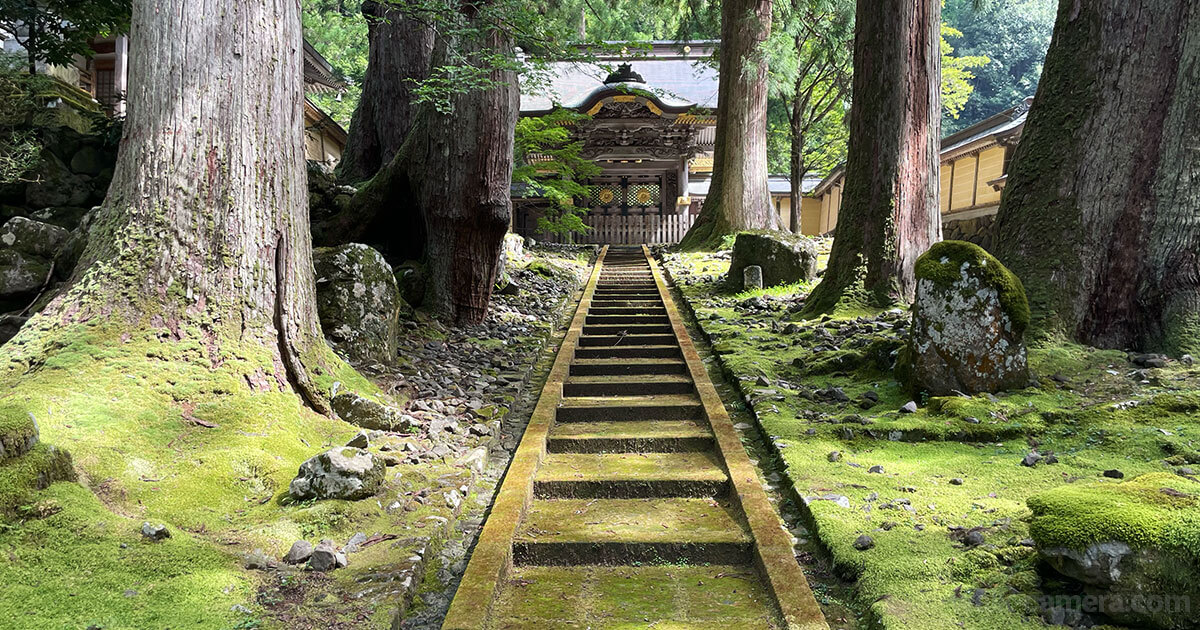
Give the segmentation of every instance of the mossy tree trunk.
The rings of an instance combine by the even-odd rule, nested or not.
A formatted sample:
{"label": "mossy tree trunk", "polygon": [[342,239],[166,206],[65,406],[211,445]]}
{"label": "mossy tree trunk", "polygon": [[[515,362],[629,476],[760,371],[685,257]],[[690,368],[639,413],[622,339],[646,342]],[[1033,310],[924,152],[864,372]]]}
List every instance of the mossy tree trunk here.
{"label": "mossy tree trunk", "polygon": [[451,55],[491,67],[481,85],[452,94],[450,114],[441,112],[432,104],[424,104],[413,131],[397,159],[407,162],[408,179],[416,193],[425,221],[427,266],[430,276],[428,303],[434,312],[459,325],[478,324],[484,319],[494,286],[503,240],[511,219],[511,187],[515,127],[519,109],[518,79],[514,70],[489,60],[510,57],[514,42],[506,32],[476,13],[476,5],[464,4],[460,7],[470,27],[466,34],[440,36],[434,52],[434,64],[450,63]]}
{"label": "mossy tree trunk", "polygon": [[770,202],[767,178],[766,129],[767,101],[767,78],[766,41],[769,37],[772,17],[772,0],[725,0],[722,4],[721,30],[722,38],[719,50],[720,80],[718,90],[718,116],[714,148],[713,176],[701,213],[680,244],[683,249],[702,249],[712,247],[725,235],[751,229],[781,229],[781,222]]}
{"label": "mossy tree trunk", "polygon": [[335,360],[323,339],[316,311],[303,137],[302,48],[299,6],[295,0],[236,1],[232,0],[140,0],[133,5],[128,115],[112,184],[93,228],[87,248],[68,288],[25,326],[3,351],[8,371],[34,370],[80,327],[114,327],[149,336],[177,348],[189,347],[188,359],[216,369],[228,363],[247,363],[246,384],[253,389],[295,390],[314,410],[329,413],[328,398],[315,387],[311,374]]}
{"label": "mossy tree trunk", "polygon": [[941,237],[939,200],[940,80],[940,0],[882,0],[857,4],[849,140],[844,193],[829,264],[824,277],[808,299],[805,312],[810,315],[832,311],[845,303],[882,306],[913,298],[915,287],[913,272],[916,259]]}
{"label": "mossy tree trunk", "polygon": [[1120,0],[1063,0],[1038,92],[1015,155],[997,221],[996,255],[1024,281],[1033,314],[1035,331],[1064,334],[1097,346],[1195,353],[1200,350],[1200,153],[1200,8],[1193,0],[1153,0],[1131,3]]}
{"label": "mossy tree trunk", "polygon": [[429,25],[412,14],[412,8],[386,1],[367,0],[362,6],[362,13],[368,24],[368,63],[360,100],[352,120],[346,147],[338,167],[339,178],[348,182],[360,182],[368,180],[393,158],[407,137],[417,110],[414,92],[417,82],[429,75],[435,32]]}

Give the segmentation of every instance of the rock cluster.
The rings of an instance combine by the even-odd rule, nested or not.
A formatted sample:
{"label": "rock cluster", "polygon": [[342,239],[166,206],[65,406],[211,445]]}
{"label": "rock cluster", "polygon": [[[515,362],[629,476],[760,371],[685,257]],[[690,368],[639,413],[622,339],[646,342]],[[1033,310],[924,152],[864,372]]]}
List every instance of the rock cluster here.
{"label": "rock cluster", "polygon": [[935,245],[916,262],[916,299],[912,307],[912,328],[905,354],[898,368],[900,380],[914,390],[927,392],[935,396],[989,392],[1025,387],[1030,379],[1023,335],[1030,318],[1026,296],[1019,279],[983,249],[973,244],[959,241],[944,241]]}

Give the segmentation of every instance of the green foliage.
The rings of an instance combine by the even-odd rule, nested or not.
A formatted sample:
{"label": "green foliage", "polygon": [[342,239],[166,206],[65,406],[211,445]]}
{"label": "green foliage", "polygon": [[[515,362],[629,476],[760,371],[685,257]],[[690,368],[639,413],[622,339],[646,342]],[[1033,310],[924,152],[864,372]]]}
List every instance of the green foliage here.
{"label": "green foliage", "polygon": [[361,13],[362,0],[302,0],[302,21],[305,37],[330,63],[339,76],[348,86],[343,94],[316,94],[309,97],[343,127],[348,127],[360,98],[368,61],[369,49],[366,20]]}
{"label": "green foliage", "polygon": [[963,106],[957,118],[946,119],[944,132],[951,133],[1014,105],[1026,97],[1034,95],[1041,75],[1044,58],[1051,38],[1058,4],[1057,0],[947,0],[943,14],[944,21],[962,34],[955,42],[955,48],[964,56],[986,56],[990,61],[971,70],[975,92]]}
{"label": "green foliage", "polygon": [[517,122],[515,140],[516,165],[513,172],[513,182],[527,188],[526,196],[545,199],[550,204],[538,220],[538,230],[564,236],[589,230],[582,220],[588,210],[575,205],[574,200],[588,196],[588,187],[580,182],[602,171],[599,166],[580,155],[582,141],[571,139],[571,127],[590,117],[568,110],[558,109],[547,116],[522,118]]}
{"label": "green foliage", "polygon": [[131,0],[0,0],[0,30],[15,34],[19,43],[25,48],[30,67],[35,60],[63,66],[73,64],[75,55],[90,57],[93,53],[87,41],[97,35],[120,34],[128,31],[131,9]]}
{"label": "green foliage", "polygon": [[959,38],[963,34],[943,22],[941,26],[941,39],[942,71],[941,82],[942,106],[944,115],[957,119],[974,91],[972,80],[976,77],[971,69],[987,65],[991,60],[983,55],[955,57],[954,50],[947,38]]}

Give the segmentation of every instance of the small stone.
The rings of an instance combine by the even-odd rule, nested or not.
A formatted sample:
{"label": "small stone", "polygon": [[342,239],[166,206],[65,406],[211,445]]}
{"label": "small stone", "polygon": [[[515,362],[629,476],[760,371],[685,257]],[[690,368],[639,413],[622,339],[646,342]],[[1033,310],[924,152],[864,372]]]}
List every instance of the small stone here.
{"label": "small stone", "polygon": [[1057,464],[1059,460],[1056,455],[1052,451],[1044,456],[1043,463],[1048,464]]}
{"label": "small stone", "polygon": [[1177,470],[1178,474],[1182,475],[1186,475],[1191,476],[1196,474],[1193,468],[1187,467],[1182,467]]}
{"label": "small stone", "polygon": [[1192,366],[1194,363],[1194,358],[1189,354],[1184,354],[1179,359],[1180,363],[1186,366]]}
{"label": "small stone", "polygon": [[743,290],[763,289],[763,271],[761,267],[757,265],[749,265],[743,268]]}
{"label": "small stone", "polygon": [[369,438],[366,432],[359,432],[356,436],[347,443],[346,446],[356,448],[365,449],[369,447]]}
{"label": "small stone", "polygon": [[1043,457],[1035,451],[1032,451],[1025,456],[1020,464],[1027,467],[1034,467]]}
{"label": "small stone", "polygon": [[964,543],[969,547],[975,547],[981,545],[986,541],[982,533],[976,530],[972,531],[968,532],[964,538]]}
{"label": "small stone", "polygon": [[876,545],[872,537],[864,534],[859,536],[854,542],[853,545],[857,550],[863,551],[871,549]]}
{"label": "small stone", "polygon": [[368,538],[363,532],[357,532],[352,536],[344,547],[344,551],[346,554],[355,553],[361,550],[362,544],[366,542]]}
{"label": "small stone", "polygon": [[459,465],[463,465],[477,474],[481,474],[486,470],[488,463],[488,449],[485,447],[477,447],[467,452],[458,462]]}
{"label": "small stone", "polygon": [[868,473],[879,474],[884,474],[884,467],[881,465],[873,465],[868,469]]}
{"label": "small stone", "polygon": [[766,376],[760,375],[756,380],[756,385],[763,387],[767,387],[771,386],[771,381]]}
{"label": "small stone", "polygon": [[949,482],[953,485],[960,486],[964,484],[964,480],[961,478],[956,478],[951,478]]}
{"label": "small stone", "polygon": [[322,540],[313,551],[308,563],[309,568],[314,571],[321,572],[326,572],[338,568],[338,560],[337,555],[343,555],[343,567],[345,564],[344,555],[339,553],[331,540]]}
{"label": "small stone", "polygon": [[828,462],[835,463],[841,460],[841,453],[838,451],[831,451],[827,456]]}
{"label": "small stone", "polygon": [[314,550],[312,545],[308,542],[303,540],[298,540],[292,546],[283,559],[286,564],[293,565],[301,564],[307,561],[312,555]]}
{"label": "small stone", "polygon": [[272,558],[268,556],[260,549],[254,549],[251,553],[247,554],[244,559],[244,567],[249,570],[269,570],[277,567],[278,563]]}
{"label": "small stone", "polygon": [[1110,469],[1106,470],[1102,473],[1104,477],[1108,478],[1117,479],[1123,479],[1125,476],[1123,472],[1117,469]]}
{"label": "small stone", "polygon": [[899,411],[902,413],[915,413],[918,409],[916,401],[909,401],[901,407]]}
{"label": "small stone", "polygon": [[967,417],[963,420],[969,424],[980,424],[981,421],[978,418],[974,417]]}
{"label": "small stone", "polygon": [[144,522],[141,528],[142,535],[146,538],[156,542],[164,540],[170,537],[171,535],[165,525],[161,524],[155,526],[148,522]]}

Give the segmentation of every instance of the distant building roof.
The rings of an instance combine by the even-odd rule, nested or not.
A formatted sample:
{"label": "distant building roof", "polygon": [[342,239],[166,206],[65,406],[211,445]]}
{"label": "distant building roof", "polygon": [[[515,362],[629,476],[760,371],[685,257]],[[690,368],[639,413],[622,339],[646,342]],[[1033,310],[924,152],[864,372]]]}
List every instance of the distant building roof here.
{"label": "distant building roof", "polygon": [[[768,180],[769,193],[774,196],[784,196],[790,194],[790,178],[785,175],[769,175]],[[703,197],[707,195],[711,182],[710,178],[694,179],[688,182],[688,195]],[[815,174],[805,175],[801,189],[802,194],[810,193],[822,180],[822,176]]]}
{"label": "distant building roof", "polygon": [[[647,50],[630,44],[630,49],[623,52],[595,51],[595,62],[554,62],[549,64],[549,87],[539,93],[522,93],[521,98],[521,113],[528,114],[546,112],[557,106],[568,108],[580,108],[600,92],[613,89],[651,92],[665,105],[673,109],[684,109],[692,107],[715,109],[717,104],[718,72],[709,62],[715,44],[710,41],[693,42],[652,42]],[[614,73],[618,64],[613,62],[622,62],[631,66],[628,73]],[[615,79],[606,85],[606,79]]]}
{"label": "distant building roof", "polygon": [[[956,158],[961,154],[976,151],[992,145],[1008,142],[1020,134],[1033,101],[1032,97],[1028,97],[1019,104],[984,119],[953,134],[943,137],[941,142],[940,161],[944,162]],[[844,177],[844,165],[839,165],[826,176],[815,189],[814,194],[820,195]]]}
{"label": "distant building roof", "polygon": [[345,83],[338,79],[330,63],[305,39],[303,43],[303,76],[305,84],[305,91],[309,93],[315,93],[338,92],[343,90],[347,87]]}

